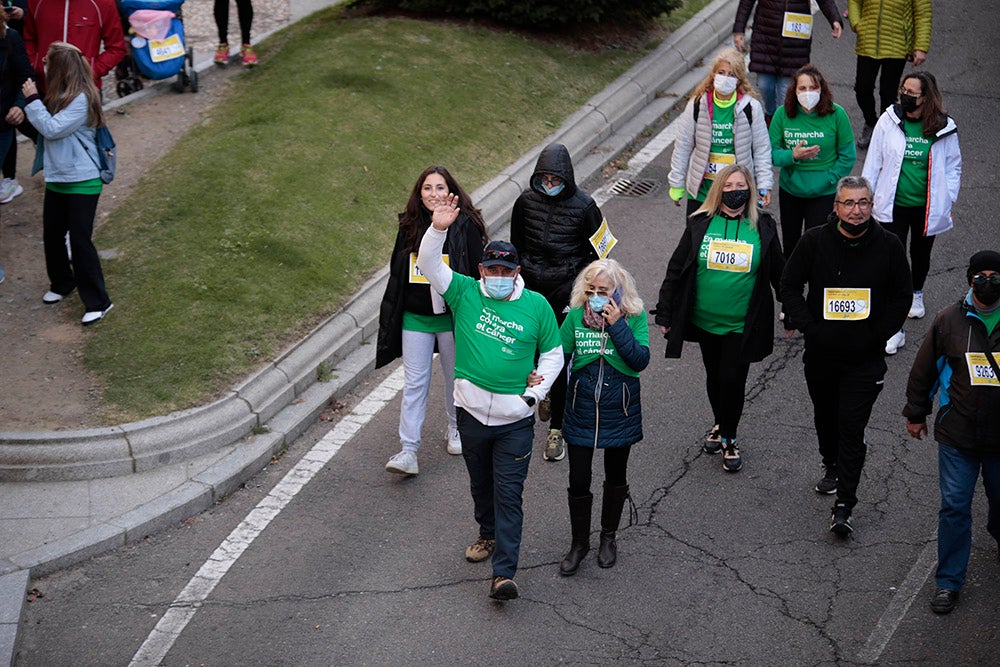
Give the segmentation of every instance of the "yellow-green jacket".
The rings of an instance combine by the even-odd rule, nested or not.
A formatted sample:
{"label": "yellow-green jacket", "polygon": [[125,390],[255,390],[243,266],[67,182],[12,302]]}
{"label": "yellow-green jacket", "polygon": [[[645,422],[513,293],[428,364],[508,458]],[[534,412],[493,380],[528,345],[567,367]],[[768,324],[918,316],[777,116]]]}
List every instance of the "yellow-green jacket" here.
{"label": "yellow-green jacket", "polygon": [[850,26],[857,35],[856,55],[878,59],[905,58],[915,50],[929,52],[932,18],[931,0],[848,0]]}

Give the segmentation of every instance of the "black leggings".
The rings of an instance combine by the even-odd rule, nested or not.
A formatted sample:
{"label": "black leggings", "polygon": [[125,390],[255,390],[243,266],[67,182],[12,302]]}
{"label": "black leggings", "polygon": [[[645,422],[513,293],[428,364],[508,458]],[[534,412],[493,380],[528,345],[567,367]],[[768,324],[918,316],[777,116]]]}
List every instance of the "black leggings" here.
{"label": "black leggings", "polygon": [[719,426],[721,436],[725,438],[736,438],[745,400],[745,387],[749,371],[749,363],[741,360],[740,351],[743,334],[737,333],[718,335],[698,330],[699,343],[706,372],[706,389],[716,422]]}
{"label": "black leggings", "polygon": [[908,233],[910,233],[910,257],[912,281],[913,291],[922,291],[930,266],[930,258],[935,236],[924,236],[925,212],[925,207],[921,206],[913,207],[905,207],[896,205],[893,209],[893,222],[885,224],[886,229],[894,233],[905,247]]}
{"label": "black leggings", "polygon": [[827,218],[833,209],[834,194],[810,198],[804,198],[793,195],[783,189],[779,189],[779,206],[781,223],[783,252],[786,260],[789,256],[801,237],[804,223],[805,230],[824,224]]}
{"label": "black leggings", "polygon": [[[576,497],[584,496],[590,494],[590,490],[592,478],[592,461],[595,448],[591,446],[576,446],[571,445],[567,446],[569,462],[569,495]],[[627,464],[631,446],[627,445],[622,447],[604,448],[604,463],[605,479],[608,486],[624,486],[627,482]]]}
{"label": "black leggings", "polygon": [[[899,87],[906,63],[906,59],[875,59],[864,56],[857,56],[855,89],[856,100],[863,115],[865,124],[873,128],[880,114],[896,101]],[[875,82],[881,68],[881,73],[879,80],[879,93],[881,105],[880,109],[876,112],[874,92]]]}
{"label": "black leggings", "polygon": [[[252,0],[236,0],[241,34],[241,44],[250,44],[251,27],[253,16]],[[228,43],[229,5],[229,0],[214,0],[214,16],[218,31],[220,43]]]}
{"label": "black leggings", "polygon": [[[51,291],[65,296],[75,288],[88,311],[106,310],[112,302],[108,296],[98,253],[92,241],[93,226],[99,195],[95,194],[64,194],[45,189],[43,208],[43,242],[46,265]],[[67,232],[69,233],[72,258],[70,262],[65,242]]]}

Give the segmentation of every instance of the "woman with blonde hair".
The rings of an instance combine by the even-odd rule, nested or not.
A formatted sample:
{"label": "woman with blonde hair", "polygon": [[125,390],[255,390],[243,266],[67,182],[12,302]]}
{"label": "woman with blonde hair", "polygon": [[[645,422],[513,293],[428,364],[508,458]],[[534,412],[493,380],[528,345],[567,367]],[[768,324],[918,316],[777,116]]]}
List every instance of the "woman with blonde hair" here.
{"label": "woman with blonde hair", "polygon": [[596,449],[603,449],[605,474],[598,565],[604,568],[613,567],[617,557],[616,533],[628,494],[627,463],[631,446],[642,439],[642,423],[639,374],[649,363],[648,323],[633,277],[614,259],[599,259],[587,265],[574,281],[570,299],[570,308],[560,329],[564,351],[570,370],[563,425],[563,437],[568,446],[569,468],[568,498],[572,537],[571,548],[560,564],[560,573],[567,576],[574,574],[588,551],[593,496],[590,490],[593,454]]}
{"label": "woman with blonde hair", "polygon": [[[25,113],[39,134],[33,174],[44,168],[46,184],[43,208],[43,241],[50,288],[42,298],[45,304],[57,304],[76,288],[86,308],[81,324],[91,325],[101,320],[113,306],[107,293],[98,253],[92,241],[94,217],[102,188],[95,134],[104,121],[100,97],[90,67],[79,48],[64,42],[52,42],[46,54],[46,93],[43,103],[33,79],[28,79],[21,87],[26,99]],[[68,231],[72,254],[72,264],[64,241]]]}
{"label": "woman with blonde hair", "polygon": [[702,449],[709,455],[723,451],[723,469],[728,472],[738,472],[744,464],[737,441],[737,428],[742,415],[746,383],[750,364],[761,360],[772,353],[774,335],[772,290],[777,295],[784,263],[775,221],[768,213],[758,210],[753,201],[754,179],[746,165],[731,165],[720,171],[703,203],[691,217],[668,264],[655,311],[655,321],[667,341],[665,357],[680,358],[684,340],[699,343],[706,372],[706,388],[715,424],[708,432]]}
{"label": "woman with blonde hair", "polygon": [[704,202],[717,173],[728,165],[738,164],[747,166],[757,182],[760,206],[770,205],[773,179],[770,143],[764,110],[751,83],[743,56],[736,49],[728,48],[717,55],[707,76],[695,89],[681,117],[681,126],[674,146],[668,178],[670,198],[679,206],[684,194],[688,196],[687,212],[689,216]]}

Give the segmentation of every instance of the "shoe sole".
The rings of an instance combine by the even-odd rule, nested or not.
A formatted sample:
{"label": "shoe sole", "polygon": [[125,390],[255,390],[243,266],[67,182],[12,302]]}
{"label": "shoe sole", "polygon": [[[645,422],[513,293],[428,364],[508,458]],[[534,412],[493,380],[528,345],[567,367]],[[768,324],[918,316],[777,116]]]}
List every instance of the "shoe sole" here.
{"label": "shoe sole", "polygon": [[501,600],[511,600],[515,599],[520,595],[516,585],[513,581],[509,581],[502,584],[495,589],[492,589],[489,595],[492,599]]}
{"label": "shoe sole", "polygon": [[471,563],[477,563],[482,562],[488,559],[492,554],[492,552],[490,552],[485,555],[480,557],[472,557],[467,554],[465,556],[466,560]]}
{"label": "shoe sole", "polygon": [[457,456],[462,454],[462,450],[460,447],[456,449],[451,447],[452,446],[447,446],[446,449],[447,453],[454,456]]}
{"label": "shoe sole", "polygon": [[559,456],[551,456],[546,453],[543,457],[545,461],[555,462],[560,461],[566,456],[565,447]]}
{"label": "shoe sole", "polygon": [[814,487],[814,491],[819,494],[824,495],[832,495],[836,493],[836,488],[829,490],[822,490],[818,487]]}
{"label": "shoe sole", "polygon": [[722,449],[721,444],[716,445],[714,444],[705,443],[702,447],[703,452],[709,455],[715,455],[721,452]]}
{"label": "shoe sole", "polygon": [[6,198],[2,200],[0,200],[0,204],[7,204],[13,201],[14,198],[23,194],[23,188],[19,186],[19,189],[15,190],[15,192]]}
{"label": "shoe sole", "polygon": [[406,469],[389,464],[384,467],[386,471],[391,473],[409,476],[415,476],[418,474],[418,470],[411,471]]}
{"label": "shoe sole", "polygon": [[723,463],[723,468],[726,472],[730,473],[734,473],[738,472],[742,469],[743,465],[741,462],[737,467],[733,468],[732,467],[728,467],[724,464]]}
{"label": "shoe sole", "polygon": [[95,319],[80,323],[84,326],[91,326],[96,324],[104,319],[114,306],[113,302],[102,313],[101,316]]}
{"label": "shoe sole", "polygon": [[853,532],[853,528],[846,524],[835,524],[830,526],[830,532],[831,532],[841,537],[845,537],[849,535]]}

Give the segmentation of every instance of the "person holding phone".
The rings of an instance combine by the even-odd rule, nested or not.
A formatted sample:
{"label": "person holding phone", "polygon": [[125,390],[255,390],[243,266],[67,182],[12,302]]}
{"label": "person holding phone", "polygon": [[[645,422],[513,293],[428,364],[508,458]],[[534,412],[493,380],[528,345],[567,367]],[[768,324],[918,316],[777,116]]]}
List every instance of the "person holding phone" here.
{"label": "person holding phone", "polygon": [[737,431],[744,405],[745,387],[750,365],[767,357],[773,350],[773,292],[777,295],[784,261],[774,219],[753,205],[754,179],[749,167],[738,164],[725,167],[718,174],[699,209],[692,215],[668,263],[655,312],[655,321],[667,341],[665,357],[680,358],[684,340],[699,343],[706,372],[706,389],[715,420],[702,446],[706,454],[723,453],[722,469],[733,474],[742,468],[743,461],[737,441]]}
{"label": "person holding phone", "polygon": [[649,340],[647,319],[632,276],[615,259],[600,259],[589,264],[575,279],[570,298],[570,308],[560,329],[563,349],[570,372],[562,435],[567,445],[569,464],[568,500],[572,537],[571,548],[560,564],[560,573],[565,576],[574,575],[588,551],[593,496],[590,492],[594,450],[603,449],[605,477],[601,516],[601,527],[598,565],[603,568],[613,567],[617,558],[616,534],[629,490],[627,479],[627,464],[631,446],[642,439],[642,419],[639,374],[649,363]]}

